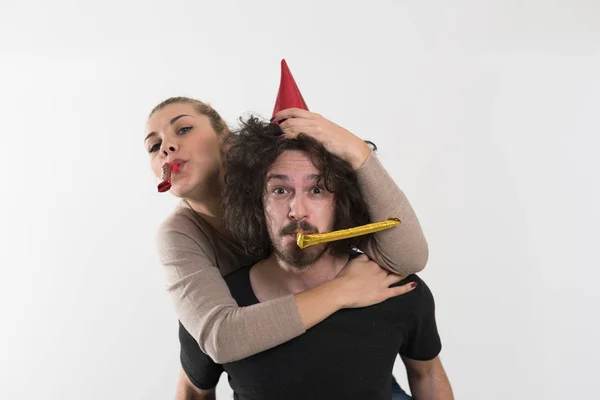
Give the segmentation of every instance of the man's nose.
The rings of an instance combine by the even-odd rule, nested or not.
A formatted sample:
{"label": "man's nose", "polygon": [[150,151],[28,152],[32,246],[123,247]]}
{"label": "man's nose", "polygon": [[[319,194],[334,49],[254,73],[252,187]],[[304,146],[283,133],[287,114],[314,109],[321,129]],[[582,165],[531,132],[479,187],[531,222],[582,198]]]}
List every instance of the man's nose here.
{"label": "man's nose", "polygon": [[304,219],[308,217],[308,210],[305,197],[301,194],[296,194],[290,202],[290,207],[289,216],[291,219],[300,220]]}

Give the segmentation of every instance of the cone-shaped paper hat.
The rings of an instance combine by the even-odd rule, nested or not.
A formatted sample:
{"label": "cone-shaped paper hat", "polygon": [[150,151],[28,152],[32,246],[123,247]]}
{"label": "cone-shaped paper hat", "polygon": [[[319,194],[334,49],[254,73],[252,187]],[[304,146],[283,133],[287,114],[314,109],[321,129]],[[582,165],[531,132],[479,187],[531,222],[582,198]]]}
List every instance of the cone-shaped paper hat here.
{"label": "cone-shaped paper hat", "polygon": [[284,58],[281,62],[281,76],[280,85],[274,109],[273,116],[280,111],[289,108],[298,108],[308,110],[308,108],[302,96]]}

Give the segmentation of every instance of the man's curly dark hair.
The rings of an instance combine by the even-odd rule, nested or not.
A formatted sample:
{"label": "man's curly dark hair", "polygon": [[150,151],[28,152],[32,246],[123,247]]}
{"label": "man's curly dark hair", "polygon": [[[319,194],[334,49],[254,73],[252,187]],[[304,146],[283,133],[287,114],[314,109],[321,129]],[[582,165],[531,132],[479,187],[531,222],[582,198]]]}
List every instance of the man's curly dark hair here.
{"label": "man's curly dark hair", "polygon": [[[301,134],[292,139],[281,136],[282,132],[279,126],[251,117],[245,121],[239,118],[242,125],[239,130],[228,135],[227,142],[225,188],[223,196],[224,219],[228,229],[248,255],[261,259],[270,256],[273,250],[272,243],[268,233],[263,204],[267,171],[280,155],[287,150],[297,150],[305,152],[322,175],[325,188],[334,194],[335,204],[334,230],[349,228],[369,223],[368,209],[359,189],[356,173],[348,162],[326,150],[323,144],[307,135]],[[334,254],[342,254],[359,245],[366,236],[333,242],[329,245]]]}

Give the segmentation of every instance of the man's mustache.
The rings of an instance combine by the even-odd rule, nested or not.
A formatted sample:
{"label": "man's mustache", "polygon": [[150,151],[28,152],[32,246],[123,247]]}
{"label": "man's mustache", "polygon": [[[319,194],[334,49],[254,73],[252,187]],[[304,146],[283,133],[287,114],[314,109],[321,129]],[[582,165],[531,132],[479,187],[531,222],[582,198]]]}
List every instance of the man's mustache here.
{"label": "man's mustache", "polygon": [[306,233],[318,233],[318,229],[306,221],[294,221],[288,225],[283,228],[280,233],[283,235],[290,234],[300,230]]}

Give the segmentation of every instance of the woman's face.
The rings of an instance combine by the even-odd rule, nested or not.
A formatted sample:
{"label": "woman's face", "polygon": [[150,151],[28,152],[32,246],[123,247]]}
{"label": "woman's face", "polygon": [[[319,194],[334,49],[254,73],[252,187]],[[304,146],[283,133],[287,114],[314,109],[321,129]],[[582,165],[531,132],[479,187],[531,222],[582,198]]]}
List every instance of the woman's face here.
{"label": "woman's face", "polygon": [[201,198],[208,188],[212,185],[219,185],[221,172],[221,137],[214,130],[208,117],[197,112],[193,104],[181,103],[175,103],[167,106],[154,113],[148,120],[144,145],[149,154],[151,168],[157,178],[161,180],[163,164],[170,163],[179,164],[179,169],[171,174],[172,186],[170,190],[173,195],[182,198]]}

